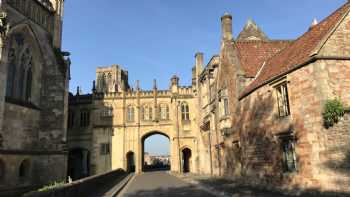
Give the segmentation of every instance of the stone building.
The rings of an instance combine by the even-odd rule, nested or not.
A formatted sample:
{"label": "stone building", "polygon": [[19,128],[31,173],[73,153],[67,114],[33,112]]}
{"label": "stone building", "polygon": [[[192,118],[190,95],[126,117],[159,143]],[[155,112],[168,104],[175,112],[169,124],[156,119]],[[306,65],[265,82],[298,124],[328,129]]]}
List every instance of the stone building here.
{"label": "stone building", "polygon": [[[211,120],[201,122],[202,130],[206,129],[212,132],[212,139],[216,137],[217,129],[220,134],[212,149],[213,169],[216,174],[222,173],[229,178],[242,179],[250,183],[265,185],[270,187],[294,190],[345,191],[349,192],[350,184],[349,148],[350,138],[350,120],[348,114],[341,118],[339,122],[329,129],[324,126],[323,115],[325,104],[328,100],[338,99],[345,106],[350,107],[350,52],[349,48],[350,44],[350,3],[348,2],[319,23],[314,21],[312,25],[305,33],[295,40],[271,40],[251,20],[235,40],[232,35],[232,17],[226,13],[222,18],[222,32],[221,49],[217,67],[207,67],[207,79],[202,82],[205,91],[212,89],[209,94],[213,98]],[[207,99],[203,96],[198,98]],[[206,82],[211,78],[211,82]],[[209,87],[213,82],[213,87]]]}
{"label": "stone building", "polygon": [[128,73],[118,66],[98,68],[92,94],[81,95],[78,90],[76,95],[70,95],[68,147],[70,151],[69,158],[69,174],[77,178],[118,168],[142,172],[143,156],[143,143],[146,138],[154,134],[166,135],[170,141],[171,170],[178,172],[191,172],[221,176],[281,189],[311,189],[323,191],[349,191],[350,185],[349,149],[350,137],[350,116],[346,113],[334,127],[326,128],[323,121],[323,113],[326,101],[336,98],[346,106],[350,106],[350,48],[350,3],[348,2],[318,24],[315,20],[305,33],[295,40],[272,40],[252,20],[248,20],[247,24],[236,39],[232,36],[232,16],[226,13],[221,17],[222,34],[219,54],[213,56],[205,67],[202,53],[195,54],[195,64],[192,70],[192,85],[188,87],[179,86],[179,77],[173,76],[168,90],[158,90],[155,82],[152,90],[141,90],[139,83],[134,90],[128,83]]}
{"label": "stone building", "polygon": [[61,36],[62,30],[63,0],[1,0],[0,5],[0,82],[0,195],[7,196],[12,196],[14,191],[20,193],[54,181],[63,181],[66,177],[66,123],[68,108],[69,61],[63,57],[61,50]]}
{"label": "stone building", "polygon": [[128,72],[124,70],[118,65],[113,65],[109,67],[98,67],[96,73],[96,82],[93,83],[92,94],[79,95],[79,89],[76,95],[71,95],[69,100],[68,137],[69,159],[69,175],[74,179],[119,168],[131,171],[141,172],[144,164],[144,141],[149,137],[155,134],[160,134],[169,138],[172,171],[185,171],[197,172],[199,167],[198,154],[199,145],[197,139],[198,130],[196,122],[196,99],[193,87],[180,86],[178,76],[172,76],[168,90],[158,90],[156,80],[152,90],[142,90],[138,82],[134,90],[129,86],[128,77]]}

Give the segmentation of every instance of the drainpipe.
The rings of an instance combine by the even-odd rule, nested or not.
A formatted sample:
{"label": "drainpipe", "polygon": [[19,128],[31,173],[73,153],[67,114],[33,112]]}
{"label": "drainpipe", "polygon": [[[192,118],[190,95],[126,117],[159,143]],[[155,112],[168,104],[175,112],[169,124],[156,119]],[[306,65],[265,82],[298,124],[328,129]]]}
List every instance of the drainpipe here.
{"label": "drainpipe", "polygon": [[[213,174],[213,170],[212,157],[211,142],[212,144],[211,139],[211,129],[209,126],[209,149],[210,165],[210,173],[211,177]],[[210,72],[209,68],[207,72],[208,78],[208,85],[209,99],[209,103],[207,104],[210,104],[211,100],[211,96],[210,81]],[[210,105],[208,105],[209,107],[210,110]]]}
{"label": "drainpipe", "polygon": [[179,163],[179,172],[182,173],[182,167],[180,148],[180,143],[179,136],[180,138],[179,131],[179,110],[180,102],[179,100],[178,102],[176,98],[176,112],[177,126],[177,144]]}

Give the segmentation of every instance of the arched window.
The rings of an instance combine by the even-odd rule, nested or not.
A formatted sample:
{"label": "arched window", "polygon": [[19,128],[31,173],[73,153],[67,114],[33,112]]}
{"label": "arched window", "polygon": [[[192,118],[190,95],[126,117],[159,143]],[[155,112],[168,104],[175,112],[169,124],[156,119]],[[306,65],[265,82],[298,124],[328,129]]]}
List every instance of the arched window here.
{"label": "arched window", "polygon": [[23,161],[22,162],[19,167],[19,176],[20,178],[24,178],[29,176],[30,168],[30,163],[28,159],[27,159]]}
{"label": "arched window", "polygon": [[185,101],[183,104],[182,102],[181,109],[181,114],[182,120],[188,121],[189,119],[190,121],[189,112],[189,107],[187,103]]}
{"label": "arched window", "polygon": [[24,76],[24,94],[22,94],[26,97],[24,97],[25,101],[30,102],[31,100],[32,83],[32,58],[31,58],[25,68]]}
{"label": "arched window", "polygon": [[134,107],[132,106],[128,106],[127,111],[127,121],[130,122],[134,122]]}
{"label": "arched window", "polygon": [[8,54],[8,62],[7,69],[8,67],[7,78],[6,97],[16,99],[22,101],[31,102],[32,92],[33,70],[33,62],[34,64],[32,52],[28,46],[24,44],[24,38],[19,34],[17,34],[11,37],[11,48]]}
{"label": "arched window", "polygon": [[153,111],[152,107],[151,107],[147,105],[146,105],[142,107],[141,108],[141,116],[142,120],[143,120],[147,121],[152,120],[153,116]]}
{"label": "arched window", "polygon": [[113,86],[112,82],[113,84],[112,75],[111,73],[108,73],[108,79],[106,80],[108,80],[107,84],[108,82],[108,87],[113,87]]}
{"label": "arched window", "polygon": [[16,58],[16,53],[14,48],[11,48],[9,52],[8,63],[9,61],[7,68],[7,73],[8,71],[7,78],[7,84],[6,93],[6,97],[14,97],[14,86],[15,82],[16,66],[15,62]]}
{"label": "arched window", "polygon": [[159,108],[160,121],[161,120],[168,120],[169,118],[169,106],[166,104],[161,104]]}

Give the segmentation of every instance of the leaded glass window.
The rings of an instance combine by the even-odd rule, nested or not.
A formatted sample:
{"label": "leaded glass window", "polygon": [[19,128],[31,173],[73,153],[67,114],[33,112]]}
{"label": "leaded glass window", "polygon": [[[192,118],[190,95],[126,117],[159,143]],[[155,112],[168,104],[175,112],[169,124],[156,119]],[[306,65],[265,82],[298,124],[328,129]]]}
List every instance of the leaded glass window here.
{"label": "leaded glass window", "polygon": [[290,111],[288,95],[287,83],[283,83],[283,84],[276,86],[277,97],[278,105],[279,116],[281,117],[288,116],[290,115]]}
{"label": "leaded glass window", "polygon": [[293,172],[297,170],[296,155],[295,150],[295,146],[294,139],[292,138],[285,138],[287,139],[282,139],[282,144],[281,142],[282,147],[283,157],[283,168],[284,172]]}

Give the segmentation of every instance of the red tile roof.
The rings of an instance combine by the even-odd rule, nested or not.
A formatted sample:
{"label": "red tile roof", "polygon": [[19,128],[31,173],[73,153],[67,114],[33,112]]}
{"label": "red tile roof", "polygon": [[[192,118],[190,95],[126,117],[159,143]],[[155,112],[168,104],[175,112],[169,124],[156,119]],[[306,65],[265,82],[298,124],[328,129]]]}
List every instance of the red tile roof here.
{"label": "red tile roof", "polygon": [[268,83],[272,80],[278,77],[288,73],[297,68],[301,65],[312,59],[312,53],[317,47],[326,37],[329,33],[342,19],[345,14],[349,12],[350,6],[350,2],[348,2],[340,8],[317,25],[313,27],[307,32],[279,53],[277,54],[267,61],[265,65],[257,77],[244,91],[239,98],[241,99],[248,95],[260,87]]}
{"label": "red tile roof", "polygon": [[239,41],[235,42],[238,51],[238,55],[240,60],[241,65],[247,77],[255,77],[257,73],[260,69],[264,62],[265,61],[269,59],[274,55],[282,50],[292,43],[291,41],[262,41],[256,40],[254,41]]}

